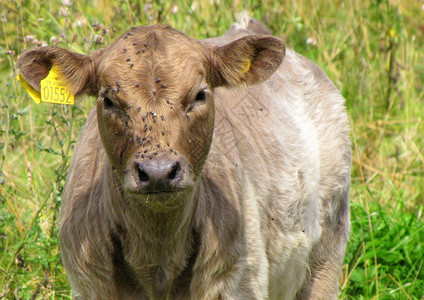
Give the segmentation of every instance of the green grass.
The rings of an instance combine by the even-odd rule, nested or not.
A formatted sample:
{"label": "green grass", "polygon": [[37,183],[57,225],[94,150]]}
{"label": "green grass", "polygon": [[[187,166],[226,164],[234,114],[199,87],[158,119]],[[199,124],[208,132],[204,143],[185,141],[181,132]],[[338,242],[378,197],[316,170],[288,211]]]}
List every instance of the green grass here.
{"label": "green grass", "polygon": [[118,37],[126,28],[136,25],[163,22],[199,39],[222,34],[234,20],[234,13],[247,10],[256,18],[263,21],[290,47],[314,61],[325,70],[344,96],[352,124],[353,162],[351,197],[352,227],[340,285],[340,299],[424,299],[424,90],[424,2],[417,0],[376,0],[372,1],[312,0],[259,1],[213,1],[206,0],[164,1],[98,0],[96,7],[89,1],[73,1],[68,9],[59,1],[1,1],[0,72],[0,299],[70,299],[70,289],[60,258],[57,227],[62,188],[78,133],[94,100],[86,98],[71,107],[34,103],[16,80],[16,58],[22,51],[44,44],[53,45],[57,40],[59,46],[85,53],[102,47]]}

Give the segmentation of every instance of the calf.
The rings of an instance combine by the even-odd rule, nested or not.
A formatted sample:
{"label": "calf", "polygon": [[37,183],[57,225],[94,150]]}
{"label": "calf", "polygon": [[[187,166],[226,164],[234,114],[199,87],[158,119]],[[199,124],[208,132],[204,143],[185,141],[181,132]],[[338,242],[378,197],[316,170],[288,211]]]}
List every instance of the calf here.
{"label": "calf", "polygon": [[26,52],[19,58],[20,74],[36,91],[40,91],[40,82],[54,65],[76,95],[87,94],[97,96],[96,106],[90,113],[75,149],[64,192],[61,210],[60,239],[63,263],[69,276],[74,297],[82,299],[336,299],[338,292],[338,282],[349,229],[350,144],[344,100],[324,73],[310,61],[284,46],[282,40],[266,34],[269,30],[257,21],[246,19],[230,29],[224,36],[200,42],[165,25],[134,27],[109,46],[88,55],[77,54],[61,48],[45,47]]}

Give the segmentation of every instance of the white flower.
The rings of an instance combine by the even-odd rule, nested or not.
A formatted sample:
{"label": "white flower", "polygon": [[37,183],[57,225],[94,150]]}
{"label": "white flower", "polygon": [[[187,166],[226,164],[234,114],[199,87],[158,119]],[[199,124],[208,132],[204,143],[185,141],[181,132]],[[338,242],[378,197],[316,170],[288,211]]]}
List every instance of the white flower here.
{"label": "white flower", "polygon": [[178,12],[178,6],[175,4],[174,4],[171,11],[174,15],[175,14]]}
{"label": "white flower", "polygon": [[197,6],[197,2],[193,2],[191,6],[191,11],[194,12]]}
{"label": "white flower", "polygon": [[71,6],[72,4],[72,0],[63,0],[61,1],[64,6]]}
{"label": "white flower", "polygon": [[59,10],[59,16],[63,16],[65,17],[69,16],[69,8],[67,7],[60,7]]}
{"label": "white flower", "polygon": [[96,44],[104,44],[104,37],[100,35],[98,35],[96,34],[94,38],[95,45]]}
{"label": "white flower", "polygon": [[26,43],[33,42],[35,40],[35,36],[33,35],[29,35],[24,37],[24,42]]}
{"label": "white flower", "polygon": [[306,41],[307,44],[309,45],[316,46],[317,42],[315,37],[308,37]]}
{"label": "white flower", "polygon": [[56,36],[52,36],[50,39],[50,44],[51,44],[55,46],[57,46],[59,42],[57,37]]}
{"label": "white flower", "polygon": [[76,20],[76,24],[75,22],[74,27],[79,27],[83,26],[87,24],[87,20],[83,17],[77,17]]}

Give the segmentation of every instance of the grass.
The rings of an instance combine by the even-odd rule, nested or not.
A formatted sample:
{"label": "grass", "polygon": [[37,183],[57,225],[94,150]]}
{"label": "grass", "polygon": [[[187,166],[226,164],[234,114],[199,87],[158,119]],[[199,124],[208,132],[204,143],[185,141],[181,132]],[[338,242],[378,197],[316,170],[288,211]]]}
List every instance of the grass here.
{"label": "grass", "polygon": [[16,81],[16,58],[22,51],[44,44],[57,45],[76,51],[87,53],[108,44],[132,25],[164,22],[198,39],[222,34],[234,20],[233,13],[248,9],[252,16],[263,21],[289,46],[321,66],[344,95],[352,124],[353,160],[351,199],[352,227],[340,284],[340,299],[424,299],[424,120],[424,2],[420,0],[379,0],[371,1],[313,0],[309,1],[285,0],[282,4],[269,0],[232,1],[216,0],[154,1],[98,0],[94,6],[90,1],[76,0],[68,8],[59,1],[1,1],[0,74],[0,299],[70,299],[70,288],[60,260],[57,214],[61,203],[61,194],[72,151],[93,99],[81,99],[76,106],[36,105]]}

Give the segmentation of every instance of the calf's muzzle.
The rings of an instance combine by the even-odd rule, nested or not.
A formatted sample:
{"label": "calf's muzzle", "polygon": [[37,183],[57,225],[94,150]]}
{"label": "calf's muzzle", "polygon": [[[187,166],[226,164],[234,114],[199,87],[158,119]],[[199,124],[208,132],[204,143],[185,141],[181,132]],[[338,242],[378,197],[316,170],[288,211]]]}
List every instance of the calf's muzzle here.
{"label": "calf's muzzle", "polygon": [[179,190],[179,183],[183,180],[184,174],[182,163],[177,159],[167,156],[163,156],[161,157],[156,157],[152,159],[145,159],[141,161],[136,161],[134,164],[135,172],[134,174],[136,182],[142,193],[148,193],[146,194],[157,193],[171,192]]}

